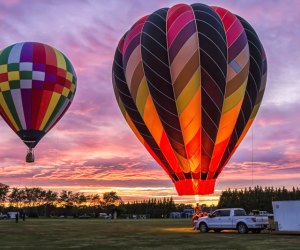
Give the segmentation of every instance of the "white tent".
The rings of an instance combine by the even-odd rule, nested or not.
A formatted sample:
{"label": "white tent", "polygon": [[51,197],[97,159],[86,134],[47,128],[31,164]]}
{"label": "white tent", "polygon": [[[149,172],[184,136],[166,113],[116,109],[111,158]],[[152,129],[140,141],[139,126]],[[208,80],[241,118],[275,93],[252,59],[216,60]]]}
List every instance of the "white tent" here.
{"label": "white tent", "polygon": [[276,201],[272,202],[274,217],[274,222],[279,224],[278,225],[278,230],[281,231],[300,231],[300,200],[293,200],[289,201]]}

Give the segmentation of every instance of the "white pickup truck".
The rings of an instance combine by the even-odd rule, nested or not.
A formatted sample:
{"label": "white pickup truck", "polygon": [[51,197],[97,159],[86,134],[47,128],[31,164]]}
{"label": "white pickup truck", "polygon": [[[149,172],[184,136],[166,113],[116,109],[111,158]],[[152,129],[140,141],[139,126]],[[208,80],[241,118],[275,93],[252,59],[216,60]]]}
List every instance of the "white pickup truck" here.
{"label": "white pickup truck", "polygon": [[216,232],[220,232],[226,229],[231,229],[238,230],[239,233],[248,233],[248,231],[252,231],[254,233],[260,233],[262,229],[265,229],[268,225],[268,217],[262,216],[247,216],[245,210],[241,208],[230,208],[226,209],[220,209],[216,210],[212,213],[207,216],[199,218],[195,223],[195,227],[203,233],[208,231],[212,229]]}

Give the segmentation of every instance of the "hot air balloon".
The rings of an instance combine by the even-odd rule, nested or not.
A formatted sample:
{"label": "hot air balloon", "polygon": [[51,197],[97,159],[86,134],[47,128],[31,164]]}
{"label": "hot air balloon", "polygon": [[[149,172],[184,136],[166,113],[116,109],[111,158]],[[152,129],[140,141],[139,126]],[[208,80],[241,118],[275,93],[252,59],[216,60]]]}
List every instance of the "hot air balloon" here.
{"label": "hot air balloon", "polygon": [[26,162],[33,162],[34,158],[33,149],[47,132],[58,122],[67,110],[73,99],[76,89],[76,75],[73,67],[71,63],[63,53],[48,45],[36,42],[21,42],[7,47],[0,52],[0,113],[6,122],[28,147],[28,152],[26,158]]}
{"label": "hot air balloon", "polygon": [[174,183],[179,195],[204,195],[213,193],[216,180],[250,128],[260,106],[266,85],[267,65],[265,53],[261,43],[254,29],[242,18],[221,7],[212,7],[202,4],[179,4],[169,8],[163,8],[139,19],[121,39],[116,50],[112,70],[113,86],[116,98],[121,111],[130,127],[141,142],[158,163],[166,172]]}

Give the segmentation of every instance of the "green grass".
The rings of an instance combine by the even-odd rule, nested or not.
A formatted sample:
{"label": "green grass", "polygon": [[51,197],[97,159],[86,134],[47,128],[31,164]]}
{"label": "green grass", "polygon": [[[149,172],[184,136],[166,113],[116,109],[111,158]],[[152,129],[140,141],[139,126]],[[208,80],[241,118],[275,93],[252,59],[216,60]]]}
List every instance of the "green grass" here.
{"label": "green grass", "polygon": [[91,219],[87,220],[71,219],[27,219],[25,222],[21,221],[17,224],[12,220],[0,220],[0,249],[108,249],[199,249],[278,249],[300,249],[300,235],[280,235],[272,233],[252,234],[240,235],[233,231],[228,231],[220,233],[215,233],[211,232],[204,234],[192,230],[190,220],[161,219],[159,220],[102,220]]}

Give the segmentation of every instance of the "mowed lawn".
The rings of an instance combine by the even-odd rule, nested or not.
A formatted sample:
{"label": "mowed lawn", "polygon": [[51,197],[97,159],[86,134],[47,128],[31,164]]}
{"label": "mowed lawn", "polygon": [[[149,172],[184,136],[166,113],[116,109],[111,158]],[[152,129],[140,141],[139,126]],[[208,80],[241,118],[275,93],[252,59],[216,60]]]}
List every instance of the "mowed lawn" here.
{"label": "mowed lawn", "polygon": [[286,249],[300,249],[300,235],[282,235],[266,233],[241,235],[233,231],[228,231],[220,233],[209,232],[204,234],[192,230],[190,220],[178,219],[124,220],[112,220],[90,219],[85,220],[75,219],[27,219],[25,222],[21,221],[17,224],[12,220],[0,220],[0,249],[108,249],[210,249]]}

